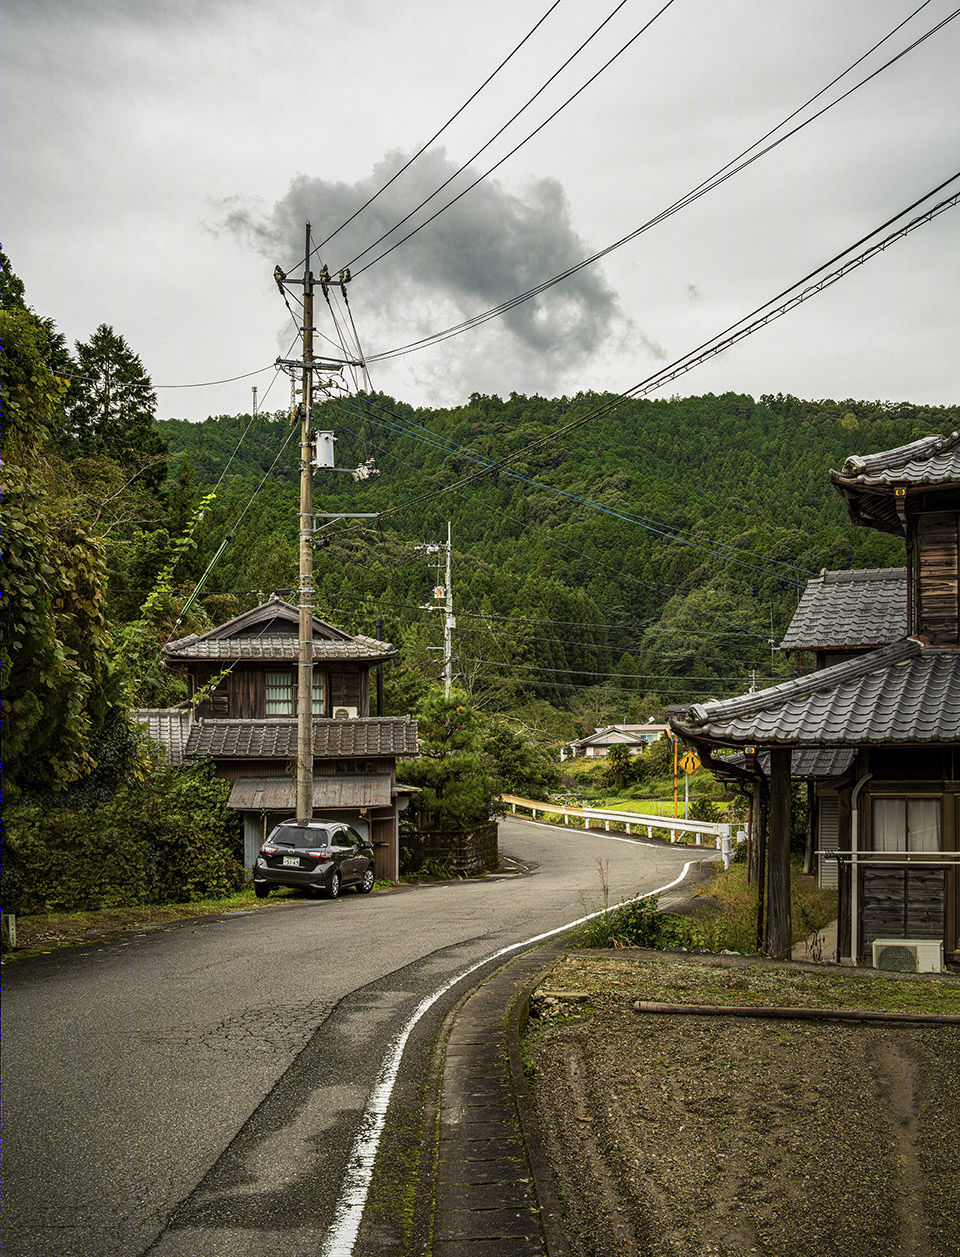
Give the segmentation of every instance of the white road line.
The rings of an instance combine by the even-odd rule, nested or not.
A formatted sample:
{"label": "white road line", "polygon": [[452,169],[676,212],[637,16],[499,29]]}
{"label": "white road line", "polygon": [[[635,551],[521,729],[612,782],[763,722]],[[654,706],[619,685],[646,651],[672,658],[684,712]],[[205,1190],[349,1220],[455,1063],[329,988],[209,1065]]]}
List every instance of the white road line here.
{"label": "white road line", "polygon": [[[362,1117],[340,1193],[338,1206],[321,1246],[320,1257],[352,1257],[372,1177],[375,1159],[385,1122],[388,1107],[406,1043],[413,1029],[426,1012],[448,991],[463,979],[492,961],[560,934],[603,914],[608,909],[601,909],[549,931],[505,947],[464,969],[419,1003],[403,1029],[391,1042]],[[692,866],[701,861],[687,861],[678,877],[666,885],[623,902],[634,902],[661,894],[681,884]]]}

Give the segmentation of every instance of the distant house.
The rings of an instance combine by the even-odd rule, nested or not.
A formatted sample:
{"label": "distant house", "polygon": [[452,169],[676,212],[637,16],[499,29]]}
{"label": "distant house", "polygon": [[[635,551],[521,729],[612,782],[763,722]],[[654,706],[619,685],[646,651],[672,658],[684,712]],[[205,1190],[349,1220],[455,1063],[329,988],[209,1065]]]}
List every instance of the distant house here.
{"label": "distant house", "polygon": [[597,728],[594,733],[573,741],[562,748],[561,759],[585,757],[589,758],[606,756],[613,745],[625,745],[633,752],[641,751],[669,731],[669,725],[651,723],[643,725],[620,724]]}
{"label": "distant house", "polygon": [[[904,538],[906,568],[823,574],[810,584],[784,640],[783,649],[814,652],[820,669],[758,693],[691,707],[671,720],[676,733],[697,745],[712,768],[715,762],[751,785],[760,814],[769,816],[770,859],[768,908],[770,951],[783,956],[789,947],[789,783],[792,775],[816,782],[820,869],[835,866],[840,898],[839,956],[872,963],[875,941],[883,955],[896,953],[904,964],[939,947],[948,962],[960,965],[960,435],[931,437],[868,457],[851,457],[830,479],[844,498],[853,522]],[[729,760],[712,761],[718,746],[744,749],[742,767]]]}
{"label": "distant house", "polygon": [[[265,836],[278,820],[294,813],[296,800],[298,610],[275,595],[265,603],[205,633],[173,641],[164,648],[165,665],[186,675],[191,698],[220,676],[211,692],[196,704],[168,711],[147,710],[138,714],[151,735],[168,746],[172,761],[187,763],[209,758],[231,786],[229,805],[243,814],[245,861],[250,867]],[[397,784],[396,760],[417,755],[417,725],[410,717],[370,717],[370,671],[397,653],[391,644],[362,636],[351,636],[316,618],[313,624],[314,812],[344,820],[371,838],[376,850],[376,875],[395,879],[399,871],[398,814],[409,800],[409,792]]]}

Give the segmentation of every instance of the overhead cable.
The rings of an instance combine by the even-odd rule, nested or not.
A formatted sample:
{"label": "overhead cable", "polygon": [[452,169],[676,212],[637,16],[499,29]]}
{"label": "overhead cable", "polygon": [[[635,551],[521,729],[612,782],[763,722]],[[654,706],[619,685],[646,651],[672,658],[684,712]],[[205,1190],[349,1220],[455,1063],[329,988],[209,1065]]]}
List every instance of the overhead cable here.
{"label": "overhead cable", "polygon": [[[675,1],[667,0],[662,7],[611,57],[584,83],[529,134],[492,166],[427,219],[353,274],[359,275],[377,263],[428,225],[496,170],[548,125],[626,51]],[[525,105],[472,157],[412,211],[348,263],[350,268],[407,221],[437,195],[503,132],[562,71],[611,19],[627,0],[622,0],[612,12]]]}
{"label": "overhead cable", "polygon": [[555,0],[523,38],[484,81],[418,151],[352,214],[333,231],[314,247],[311,254],[316,254],[380,196],[388,188],[431,146],[464,111],[527,42],[559,5],[560,0]]}
{"label": "overhead cable", "polygon": [[837,98],[759,151],[753,151],[814,102],[893,36],[932,0],[925,0],[920,6],[823,88],[735,157],[657,214],[614,242],[529,289],[459,323],[395,348],[370,355],[368,361],[375,362],[405,355],[444,341],[500,316],[516,306],[534,298],[625,245],[715,189],[801,131],[937,33],[960,14],[957,8],[933,27]]}

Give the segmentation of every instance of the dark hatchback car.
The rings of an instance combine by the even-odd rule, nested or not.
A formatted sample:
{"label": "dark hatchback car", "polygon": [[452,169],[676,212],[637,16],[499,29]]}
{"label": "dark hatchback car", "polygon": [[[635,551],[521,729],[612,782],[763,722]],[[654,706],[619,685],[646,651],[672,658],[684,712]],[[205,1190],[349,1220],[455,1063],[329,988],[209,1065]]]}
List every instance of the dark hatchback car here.
{"label": "dark hatchback car", "polygon": [[324,894],[331,898],[338,897],[342,889],[353,886],[360,893],[370,893],[375,882],[373,846],[355,830],[342,822],[313,820],[302,826],[293,819],[283,821],[275,827],[260,849],[253,871],[254,887],[257,897],[267,897],[272,886],[287,886]]}

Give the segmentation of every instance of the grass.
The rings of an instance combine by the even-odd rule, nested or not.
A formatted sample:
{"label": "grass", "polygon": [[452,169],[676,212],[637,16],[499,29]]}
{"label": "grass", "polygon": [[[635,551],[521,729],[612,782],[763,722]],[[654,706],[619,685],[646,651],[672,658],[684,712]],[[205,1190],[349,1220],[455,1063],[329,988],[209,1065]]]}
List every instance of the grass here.
{"label": "grass", "polygon": [[[18,916],[16,920],[17,948],[15,952],[5,951],[2,960],[6,964],[67,947],[77,947],[112,938],[137,930],[154,929],[192,917],[242,911],[262,911],[274,907],[290,906],[303,900],[303,893],[287,887],[275,887],[266,901],[257,899],[250,884],[231,895],[174,904],[151,905]],[[392,888],[395,883],[378,879],[374,891]]]}
{"label": "grass", "polygon": [[568,954],[543,980],[552,995],[565,991],[588,992],[592,1000],[638,998],[654,1002],[727,1006],[858,1009],[864,1011],[930,1013],[960,1016],[960,982],[952,975],[912,975],[880,973],[849,968],[817,970],[781,967],[772,963],[735,966],[710,957],[691,957],[684,964],[675,957],[665,960],[638,958],[626,950],[616,955]]}
{"label": "grass", "polygon": [[[698,887],[697,899],[711,911],[695,915],[663,913],[652,899],[619,906],[588,923],[584,930],[585,945],[592,947],[684,947],[688,949],[719,952],[726,950],[749,954],[756,953],[757,886],[747,884],[745,864],[734,864]],[[799,864],[794,864],[791,874],[793,942],[798,942],[825,926],[836,917],[836,891],[817,889],[814,879],[801,873]]]}

